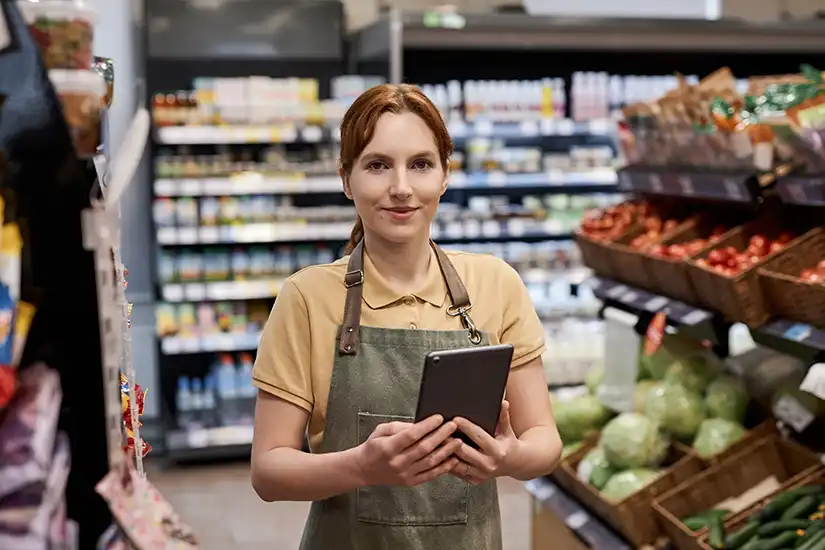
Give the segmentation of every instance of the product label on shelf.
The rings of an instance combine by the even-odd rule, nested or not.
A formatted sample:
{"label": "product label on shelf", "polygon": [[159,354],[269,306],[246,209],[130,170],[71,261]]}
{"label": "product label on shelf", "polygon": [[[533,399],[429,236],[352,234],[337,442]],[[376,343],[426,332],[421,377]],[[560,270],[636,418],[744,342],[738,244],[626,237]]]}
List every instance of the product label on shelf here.
{"label": "product label on shelf", "polygon": [[660,296],[655,296],[646,303],[644,307],[646,311],[656,312],[660,310],[666,306],[670,302],[667,298]]}
{"label": "product label on shelf", "polygon": [[817,363],[810,367],[807,374],[800,387],[800,389],[813,395],[820,399],[825,400],[825,363]]}
{"label": "product label on shelf", "polygon": [[785,331],[784,336],[786,338],[797,342],[801,342],[810,336],[812,331],[811,327],[805,324],[798,323],[793,325]]}
{"label": "product label on shelf", "polygon": [[569,136],[575,134],[575,125],[573,121],[568,119],[559,119],[556,128],[557,135],[565,136]]}
{"label": "product label on shelf", "polygon": [[575,531],[582,528],[590,519],[589,515],[582,510],[578,510],[580,511],[575,512],[569,516],[564,520],[565,524],[571,529]]}
{"label": "product label on shelf", "polygon": [[677,177],[681,191],[684,196],[691,196],[695,195],[695,190],[692,179],[686,175],[681,175]]}
{"label": "product label on shelf", "polygon": [[797,432],[802,432],[812,423],[815,418],[814,414],[806,408],[796,399],[789,395],[784,395],[774,403],[773,412],[775,417],[787,424]]}
{"label": "product label on shelf", "polygon": [[728,198],[739,201],[744,200],[745,197],[742,191],[741,187],[740,182],[730,179],[725,179],[723,182]]}
{"label": "product label on shelf", "polygon": [[533,137],[538,136],[540,132],[538,123],[533,120],[528,120],[520,123],[520,133],[527,137]]}
{"label": "product label on shelf", "polygon": [[651,190],[655,193],[661,193],[664,188],[661,176],[658,174],[649,174],[648,179]]}

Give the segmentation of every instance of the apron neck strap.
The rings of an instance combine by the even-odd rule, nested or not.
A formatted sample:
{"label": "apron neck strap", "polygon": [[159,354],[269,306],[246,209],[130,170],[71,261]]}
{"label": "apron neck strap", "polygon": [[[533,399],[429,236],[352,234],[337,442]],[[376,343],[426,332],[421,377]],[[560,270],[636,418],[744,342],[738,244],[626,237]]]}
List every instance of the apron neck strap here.
{"label": "apron neck strap", "polygon": [[[339,354],[346,355],[356,355],[363,295],[364,273],[364,243],[363,238],[352,250],[344,279],[344,283],[347,288],[341,337],[339,347]],[[469,295],[454,266],[442,249],[430,240],[431,247],[434,251],[452,303],[447,312],[450,316],[459,317],[464,327],[468,330],[470,343],[479,344],[482,336],[468,315],[472,306]]]}

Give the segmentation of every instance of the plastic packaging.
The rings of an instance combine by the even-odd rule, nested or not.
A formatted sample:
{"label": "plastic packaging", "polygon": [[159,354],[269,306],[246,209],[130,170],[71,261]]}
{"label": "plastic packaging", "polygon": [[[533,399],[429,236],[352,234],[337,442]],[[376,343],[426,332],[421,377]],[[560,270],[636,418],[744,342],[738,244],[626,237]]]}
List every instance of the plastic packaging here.
{"label": "plastic packaging", "polygon": [[42,58],[47,69],[64,69],[87,70],[91,68],[93,61],[92,51],[94,35],[94,26],[97,20],[97,13],[90,4],[77,0],[45,0],[35,1],[25,0],[17,3],[28,25],[33,38],[40,50]]}
{"label": "plastic packaging", "polygon": [[79,71],[57,69],[49,71],[49,77],[61,101],[65,118],[69,127],[74,145],[78,156],[87,158],[94,155],[100,142],[100,115],[102,107],[102,99],[106,92],[105,80],[97,73],[90,71]]}

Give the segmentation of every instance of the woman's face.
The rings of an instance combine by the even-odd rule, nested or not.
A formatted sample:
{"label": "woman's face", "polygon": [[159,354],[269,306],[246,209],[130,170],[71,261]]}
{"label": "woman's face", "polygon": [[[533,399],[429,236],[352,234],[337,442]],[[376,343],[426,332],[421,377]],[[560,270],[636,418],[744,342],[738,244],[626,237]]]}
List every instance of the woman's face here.
{"label": "woman's face", "polygon": [[365,227],[365,232],[394,243],[400,244],[424,236],[429,237],[429,228],[447,184],[447,173],[440,161],[433,132],[421,118],[412,113],[393,114],[385,113],[379,118],[371,141],[354,164],[349,178],[344,178],[345,194],[353,201]]}

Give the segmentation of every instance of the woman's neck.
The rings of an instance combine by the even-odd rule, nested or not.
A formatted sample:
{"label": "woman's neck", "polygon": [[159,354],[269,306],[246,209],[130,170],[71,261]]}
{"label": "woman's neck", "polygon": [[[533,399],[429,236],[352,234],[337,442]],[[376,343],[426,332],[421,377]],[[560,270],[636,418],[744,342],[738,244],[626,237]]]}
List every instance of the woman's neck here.
{"label": "woman's neck", "polygon": [[401,245],[367,235],[365,235],[365,247],[374,266],[384,279],[399,291],[404,292],[413,292],[421,287],[426,279],[432,254],[429,239],[418,239]]}

